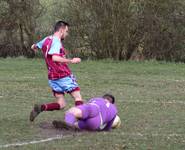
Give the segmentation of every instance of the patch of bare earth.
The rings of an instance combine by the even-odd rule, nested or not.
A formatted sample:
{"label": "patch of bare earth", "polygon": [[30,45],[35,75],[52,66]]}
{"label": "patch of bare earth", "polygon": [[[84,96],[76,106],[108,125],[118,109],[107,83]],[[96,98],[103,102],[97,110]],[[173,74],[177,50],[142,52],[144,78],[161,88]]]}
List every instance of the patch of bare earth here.
{"label": "patch of bare earth", "polygon": [[73,131],[65,129],[57,129],[53,126],[52,122],[42,122],[39,124],[40,130],[40,135],[43,137],[50,137],[61,136],[65,136],[63,137],[68,136],[76,136],[82,133],[82,132]]}

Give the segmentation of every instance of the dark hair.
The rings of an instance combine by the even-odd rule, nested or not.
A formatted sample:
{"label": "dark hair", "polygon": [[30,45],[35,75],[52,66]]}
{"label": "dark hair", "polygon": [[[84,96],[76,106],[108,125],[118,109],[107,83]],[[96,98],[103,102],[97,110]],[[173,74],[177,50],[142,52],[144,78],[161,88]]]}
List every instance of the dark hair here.
{"label": "dark hair", "polygon": [[67,22],[63,21],[60,21],[56,22],[56,23],[54,27],[54,32],[60,31],[58,30],[62,27],[70,26],[69,25]]}
{"label": "dark hair", "polygon": [[108,100],[113,104],[115,103],[115,97],[113,95],[109,94],[106,94],[102,97]]}

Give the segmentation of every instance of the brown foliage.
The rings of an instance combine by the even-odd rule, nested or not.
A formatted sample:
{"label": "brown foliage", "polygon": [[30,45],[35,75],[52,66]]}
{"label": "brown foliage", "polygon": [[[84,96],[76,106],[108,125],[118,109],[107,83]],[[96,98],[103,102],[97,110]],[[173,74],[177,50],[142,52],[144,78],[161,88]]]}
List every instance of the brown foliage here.
{"label": "brown foliage", "polygon": [[82,48],[84,43],[89,46],[87,48],[94,52],[97,58],[111,58],[119,60],[127,60],[136,58],[147,59],[168,60],[181,61],[185,61],[184,43],[185,35],[185,8],[185,3],[180,0],[175,1],[173,0],[152,0],[148,1],[138,0],[140,1],[132,0],[133,1],[127,0],[88,0],[84,1],[80,0],[74,0],[69,2],[68,14],[70,22],[74,25],[72,30],[78,34],[72,35],[75,36],[75,44],[81,43]]}
{"label": "brown foliage", "polygon": [[[41,13],[39,0],[33,0],[35,1],[29,0],[3,0],[1,1],[1,5],[3,10],[7,13],[1,13],[0,25],[1,29],[0,34],[2,41],[1,39],[0,48],[0,56],[4,57],[11,56],[15,56],[24,55],[28,57],[32,57],[35,55],[34,54],[30,49],[31,44],[33,43],[35,34],[36,20],[35,20],[40,14]],[[3,7],[2,5],[4,5],[7,7]]]}

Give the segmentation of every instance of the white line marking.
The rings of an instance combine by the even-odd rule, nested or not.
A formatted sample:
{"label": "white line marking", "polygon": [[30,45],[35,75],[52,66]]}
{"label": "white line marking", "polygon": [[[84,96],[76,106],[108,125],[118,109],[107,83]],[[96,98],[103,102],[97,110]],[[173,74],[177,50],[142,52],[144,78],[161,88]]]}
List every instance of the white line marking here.
{"label": "white line marking", "polygon": [[33,77],[29,76],[25,76],[22,78],[27,79],[36,79],[36,77],[32,76]]}
{"label": "white line marking", "polygon": [[[43,143],[51,141],[58,140],[70,137],[72,137],[72,135],[68,135],[68,136],[57,135],[57,136],[49,138],[36,141],[36,140],[31,141],[27,142],[22,142],[14,143],[10,144],[0,145],[0,148],[5,148],[12,147],[23,146],[27,145],[36,144]],[[184,136],[185,138],[185,134],[179,134],[175,133],[169,134],[163,134],[155,133],[147,134],[143,134],[138,132],[134,133],[128,133],[124,132],[120,133],[116,133],[104,132],[104,134],[109,134],[122,135],[133,136],[137,136],[144,137],[150,135],[153,137],[163,136],[164,137],[168,138],[168,139],[172,137],[182,137]],[[184,143],[185,143],[185,140],[181,141]]]}
{"label": "white line marking", "polygon": [[5,148],[12,147],[23,146],[33,144],[43,143],[56,140],[61,139],[68,138],[66,137],[70,137],[72,136],[68,136],[64,135],[66,136],[58,135],[57,136],[45,139],[40,140],[36,140],[25,142],[19,142],[10,144],[0,145],[0,148]]}
{"label": "white line marking", "polygon": [[181,82],[185,82],[185,80],[168,80],[170,81]]}

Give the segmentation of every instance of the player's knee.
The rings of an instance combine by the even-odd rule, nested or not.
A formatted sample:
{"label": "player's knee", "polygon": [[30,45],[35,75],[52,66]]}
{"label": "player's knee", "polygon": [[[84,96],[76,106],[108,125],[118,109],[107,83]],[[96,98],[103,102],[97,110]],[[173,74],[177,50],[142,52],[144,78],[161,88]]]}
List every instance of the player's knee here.
{"label": "player's knee", "polygon": [[74,107],[70,108],[66,113],[70,113],[74,115],[75,115],[75,112],[76,108]]}
{"label": "player's knee", "polygon": [[81,118],[82,114],[81,110],[79,108],[73,107],[69,109],[66,113],[70,113],[74,115],[75,117],[80,118]]}

